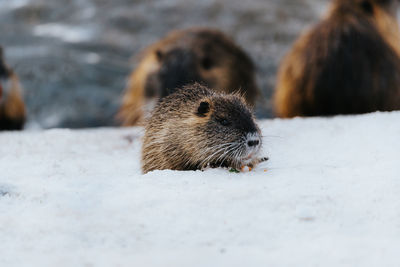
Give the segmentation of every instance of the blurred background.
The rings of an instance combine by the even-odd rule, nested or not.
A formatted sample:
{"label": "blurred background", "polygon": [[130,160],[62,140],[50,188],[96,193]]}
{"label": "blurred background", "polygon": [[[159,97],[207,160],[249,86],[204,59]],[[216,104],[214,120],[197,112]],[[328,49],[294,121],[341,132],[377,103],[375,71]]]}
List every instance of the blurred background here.
{"label": "blurred background", "polygon": [[143,48],[161,38],[169,31],[194,26],[208,26],[220,29],[232,37],[252,58],[257,68],[257,80],[265,98],[258,103],[256,113],[259,118],[273,117],[270,99],[273,92],[277,68],[280,61],[298,35],[308,26],[318,20],[329,2],[329,0],[136,0],[0,0],[0,43],[4,48],[7,62],[17,73],[25,90],[24,94],[29,116],[26,129],[60,127],[81,128],[116,125],[114,117],[118,109],[127,78],[136,64],[135,57]]}

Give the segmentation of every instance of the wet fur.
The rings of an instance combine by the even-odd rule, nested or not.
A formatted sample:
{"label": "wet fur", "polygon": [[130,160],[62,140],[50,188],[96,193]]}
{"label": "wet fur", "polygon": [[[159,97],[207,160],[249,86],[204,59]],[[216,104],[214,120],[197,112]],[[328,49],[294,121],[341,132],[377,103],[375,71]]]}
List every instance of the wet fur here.
{"label": "wet fur", "polygon": [[[140,123],[147,112],[148,103],[171,93],[177,88],[183,87],[188,80],[189,83],[198,82],[204,84],[216,91],[225,93],[240,92],[244,95],[248,104],[253,105],[259,92],[255,81],[254,67],[251,60],[244,51],[240,48],[229,38],[220,31],[204,28],[193,28],[184,30],[174,31],[169,34],[163,39],[147,48],[141,55],[141,59],[137,67],[130,76],[118,117],[124,126],[131,126]],[[163,88],[161,81],[162,77],[172,80],[173,88]],[[174,52],[179,58],[176,63],[173,58],[167,56]],[[191,62],[184,63],[186,59]],[[211,68],[206,70],[203,66]]]}
{"label": "wet fur", "polygon": [[377,111],[388,111],[400,109],[400,33],[395,14],[397,3],[393,0],[335,0],[328,14],[321,22],[308,32],[301,36],[283,61],[279,71],[275,97],[275,107],[277,115],[281,117],[332,115],[339,114],[356,114]]}
{"label": "wet fur", "polygon": [[[240,157],[243,152],[238,144],[241,140],[242,135],[249,132],[260,133],[259,127],[255,124],[253,116],[245,103],[243,98],[237,95],[225,95],[217,93],[199,84],[195,84],[186,87],[162,99],[155,109],[146,127],[142,151],[142,169],[144,173],[154,170],[170,169],[175,170],[195,170],[207,167],[217,167],[221,166],[238,168],[242,167],[242,162],[235,161],[234,157]],[[221,118],[233,123],[229,126],[221,126],[220,122]],[[256,164],[261,160],[254,158],[250,165]]]}

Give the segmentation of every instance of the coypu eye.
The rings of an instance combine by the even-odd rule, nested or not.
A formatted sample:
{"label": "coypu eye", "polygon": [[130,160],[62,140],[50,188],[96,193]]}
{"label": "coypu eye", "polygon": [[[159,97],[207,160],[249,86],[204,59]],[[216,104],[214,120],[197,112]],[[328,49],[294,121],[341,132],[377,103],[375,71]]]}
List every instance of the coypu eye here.
{"label": "coypu eye", "polygon": [[157,60],[160,61],[163,59],[163,54],[160,50],[156,50],[156,52],[155,52]]}
{"label": "coypu eye", "polygon": [[225,126],[229,126],[231,124],[227,119],[223,118],[218,118],[217,120],[221,125]]}
{"label": "coypu eye", "polygon": [[208,70],[212,68],[214,64],[211,58],[207,57],[205,57],[204,59],[203,57],[202,63],[201,61],[202,67],[206,70]]}
{"label": "coypu eye", "polygon": [[360,5],[363,10],[364,11],[369,14],[373,14],[374,10],[373,6],[371,2],[367,0],[360,2]]}

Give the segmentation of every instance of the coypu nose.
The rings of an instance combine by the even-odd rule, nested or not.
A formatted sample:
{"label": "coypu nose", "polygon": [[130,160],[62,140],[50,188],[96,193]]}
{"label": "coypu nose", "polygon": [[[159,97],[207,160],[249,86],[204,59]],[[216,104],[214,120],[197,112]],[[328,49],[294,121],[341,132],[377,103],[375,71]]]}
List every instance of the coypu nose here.
{"label": "coypu nose", "polygon": [[251,149],[255,149],[259,147],[261,144],[261,142],[259,134],[255,133],[248,133],[246,139],[246,143],[247,147]]}
{"label": "coypu nose", "polygon": [[249,147],[256,146],[259,144],[259,140],[251,140],[247,142],[247,143]]}

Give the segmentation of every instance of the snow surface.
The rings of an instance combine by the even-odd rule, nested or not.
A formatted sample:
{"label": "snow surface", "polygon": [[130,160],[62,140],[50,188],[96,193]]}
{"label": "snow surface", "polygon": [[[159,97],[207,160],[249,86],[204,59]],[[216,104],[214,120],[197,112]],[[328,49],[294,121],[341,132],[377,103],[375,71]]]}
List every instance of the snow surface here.
{"label": "snow surface", "polygon": [[139,128],[84,130],[51,130],[40,132],[0,133],[0,266],[230,266],[400,266],[400,112],[344,117],[261,121],[260,125],[264,135],[264,151],[270,160],[249,173],[234,174],[222,169],[192,172],[158,171],[144,175],[140,174],[139,154],[143,130]]}

